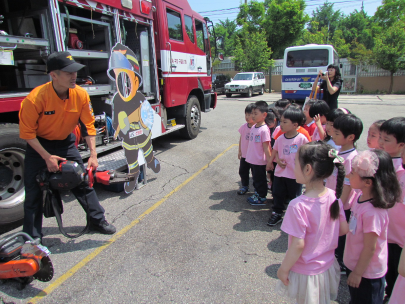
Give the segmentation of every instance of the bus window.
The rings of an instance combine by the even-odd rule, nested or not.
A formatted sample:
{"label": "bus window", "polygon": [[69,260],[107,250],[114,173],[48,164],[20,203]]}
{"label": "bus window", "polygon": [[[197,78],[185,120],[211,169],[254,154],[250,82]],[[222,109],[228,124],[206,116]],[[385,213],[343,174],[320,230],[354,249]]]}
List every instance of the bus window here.
{"label": "bus window", "polygon": [[193,26],[192,18],[190,16],[184,15],[185,26],[186,32],[191,42],[194,43],[194,39]]}
{"label": "bus window", "polygon": [[170,9],[167,9],[167,17],[169,33],[169,38],[174,40],[183,41],[183,35],[181,19],[181,14]]}
{"label": "bus window", "polygon": [[332,63],[336,66],[339,66],[339,57],[336,51],[334,51],[334,61],[333,62],[335,63]]}
{"label": "bus window", "polygon": [[203,23],[200,21],[196,19],[195,20],[196,38],[197,42],[197,46],[203,51],[204,51],[204,38],[203,27]]}
{"label": "bus window", "polygon": [[326,49],[314,49],[312,50],[303,50],[289,51],[287,54],[287,67],[320,67],[328,65],[329,51]]}

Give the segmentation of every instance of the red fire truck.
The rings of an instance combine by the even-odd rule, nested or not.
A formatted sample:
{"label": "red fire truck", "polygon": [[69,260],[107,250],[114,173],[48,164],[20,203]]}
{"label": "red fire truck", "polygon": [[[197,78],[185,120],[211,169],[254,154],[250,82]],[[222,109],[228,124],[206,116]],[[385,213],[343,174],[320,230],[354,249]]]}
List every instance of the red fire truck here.
{"label": "red fire truck", "polygon": [[[195,138],[199,132],[202,112],[207,112],[216,107],[216,93],[211,93],[211,74],[212,66],[208,28],[204,18],[192,10],[187,0],[0,0],[0,206],[0,225],[13,222],[23,217],[24,185],[24,160],[26,141],[19,139],[18,113],[21,102],[34,87],[50,81],[45,64],[48,54],[57,51],[69,51],[76,61],[86,65],[78,74],[78,83],[89,93],[96,118],[97,139],[100,169],[124,169],[126,165],[120,142],[113,139],[111,129],[112,97],[116,90],[115,83],[108,78],[107,73],[110,51],[117,41],[134,50],[140,64],[143,83],[140,90],[152,106],[161,121],[155,121],[152,131],[152,139],[177,130],[188,139]],[[90,156],[83,141],[78,147],[84,159]]]}

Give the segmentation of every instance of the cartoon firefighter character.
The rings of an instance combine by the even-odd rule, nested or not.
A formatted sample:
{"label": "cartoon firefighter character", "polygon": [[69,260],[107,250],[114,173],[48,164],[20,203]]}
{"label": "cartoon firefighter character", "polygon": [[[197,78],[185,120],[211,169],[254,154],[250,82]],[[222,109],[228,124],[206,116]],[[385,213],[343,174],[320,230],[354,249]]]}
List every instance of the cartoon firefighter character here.
{"label": "cartoon firefighter character", "polygon": [[124,45],[118,43],[112,48],[109,64],[108,77],[116,82],[117,92],[113,98],[113,126],[115,130],[114,138],[119,137],[123,139],[122,145],[124,149],[128,165],[129,173],[134,173],[136,177],[135,181],[126,183],[124,187],[126,193],[132,192],[136,186],[139,174],[138,154],[141,149],[143,153],[148,167],[156,173],[160,171],[160,164],[153,154],[153,149],[151,140],[154,112],[151,106],[142,93],[137,91],[142,83],[139,64],[133,51]]}

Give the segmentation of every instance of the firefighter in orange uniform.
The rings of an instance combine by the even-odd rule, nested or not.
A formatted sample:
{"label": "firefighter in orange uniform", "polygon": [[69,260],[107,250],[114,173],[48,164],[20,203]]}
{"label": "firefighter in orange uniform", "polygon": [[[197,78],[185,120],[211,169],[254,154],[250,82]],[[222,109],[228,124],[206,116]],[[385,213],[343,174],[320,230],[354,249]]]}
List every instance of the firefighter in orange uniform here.
{"label": "firefighter in orange uniform", "polygon": [[[69,52],[55,52],[48,57],[47,64],[47,70],[53,81],[37,87],[23,100],[19,114],[20,122],[20,137],[28,142],[24,165],[24,179],[25,187],[24,218],[23,231],[35,238],[42,238],[42,193],[36,181],[36,176],[40,170],[46,168],[51,172],[58,172],[58,161],[67,159],[76,162],[84,169],[83,161],[75,145],[75,136],[72,132],[79,121],[82,133],[86,140],[91,152],[87,168],[97,168],[98,164],[95,146],[95,139],[96,131],[94,125],[94,117],[88,93],[82,88],[76,85],[77,71],[85,66],[75,62]],[[100,204],[94,189],[85,185],[81,185],[71,190],[86,212],[91,224],[92,229],[104,234],[113,234],[116,230],[114,226],[106,221],[104,214],[104,209]]]}

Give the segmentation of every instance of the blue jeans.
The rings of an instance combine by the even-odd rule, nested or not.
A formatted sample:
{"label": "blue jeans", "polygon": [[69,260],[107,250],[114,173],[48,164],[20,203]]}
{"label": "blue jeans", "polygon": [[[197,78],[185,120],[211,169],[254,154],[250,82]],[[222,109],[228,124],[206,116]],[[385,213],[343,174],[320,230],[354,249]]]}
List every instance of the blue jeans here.
{"label": "blue jeans", "polygon": [[[349,290],[351,299],[350,304],[381,304],[383,303],[385,283],[385,276],[381,277],[383,278],[369,279],[362,277],[359,288],[354,288],[349,285]],[[348,269],[346,271],[348,278],[352,271]]]}

